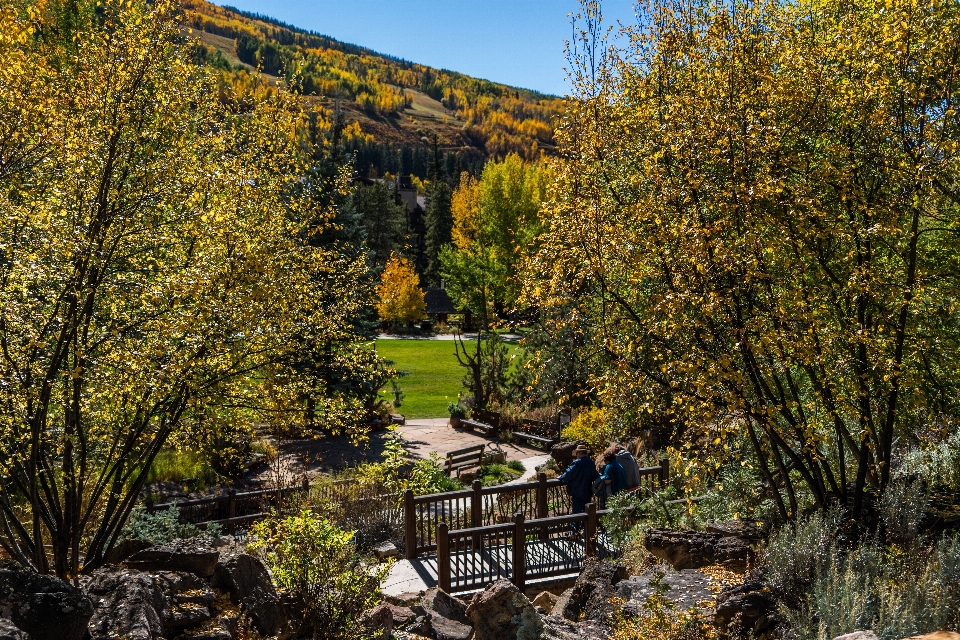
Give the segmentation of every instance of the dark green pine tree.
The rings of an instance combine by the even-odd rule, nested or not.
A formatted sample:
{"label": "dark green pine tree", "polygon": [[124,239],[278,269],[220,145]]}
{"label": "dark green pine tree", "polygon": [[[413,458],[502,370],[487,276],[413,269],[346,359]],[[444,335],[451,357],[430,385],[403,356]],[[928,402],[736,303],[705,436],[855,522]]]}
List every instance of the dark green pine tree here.
{"label": "dark green pine tree", "polygon": [[440,266],[439,255],[442,247],[451,242],[453,223],[451,207],[452,191],[444,175],[440,154],[438,137],[434,135],[433,144],[433,157],[429,170],[432,189],[424,220],[426,228],[425,235],[425,264],[424,279],[427,286],[436,287],[440,286]]}

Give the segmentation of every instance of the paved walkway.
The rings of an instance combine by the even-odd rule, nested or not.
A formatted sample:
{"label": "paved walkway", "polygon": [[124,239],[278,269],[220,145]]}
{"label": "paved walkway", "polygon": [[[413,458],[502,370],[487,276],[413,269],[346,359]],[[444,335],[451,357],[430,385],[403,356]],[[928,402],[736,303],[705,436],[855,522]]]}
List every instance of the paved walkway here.
{"label": "paved walkway", "polygon": [[[450,451],[480,444],[492,444],[494,440],[468,430],[456,429],[448,426],[448,418],[431,418],[426,419],[412,419],[399,429],[405,442],[405,448],[416,459],[427,458],[431,452],[436,452],[443,458]],[[500,447],[506,451],[508,460],[519,460],[544,454],[543,450],[517,442],[501,442]]]}

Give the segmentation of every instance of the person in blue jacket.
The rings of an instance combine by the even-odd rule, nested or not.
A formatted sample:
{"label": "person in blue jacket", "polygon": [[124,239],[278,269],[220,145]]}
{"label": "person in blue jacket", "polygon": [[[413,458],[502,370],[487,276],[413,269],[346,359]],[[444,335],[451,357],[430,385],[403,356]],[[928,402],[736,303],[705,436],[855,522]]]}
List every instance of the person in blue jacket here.
{"label": "person in blue jacket", "polygon": [[568,494],[572,497],[573,514],[585,512],[585,505],[593,498],[592,484],[600,475],[589,455],[589,450],[583,445],[578,445],[574,451],[576,458],[559,479],[566,486]]}
{"label": "person in blue jacket", "polygon": [[[623,467],[619,462],[617,458],[618,448],[614,445],[604,451],[603,457],[604,465],[601,472],[601,476],[604,480],[606,484],[610,485],[610,495],[615,495],[628,489],[626,473]],[[603,508],[607,505],[599,505]]]}

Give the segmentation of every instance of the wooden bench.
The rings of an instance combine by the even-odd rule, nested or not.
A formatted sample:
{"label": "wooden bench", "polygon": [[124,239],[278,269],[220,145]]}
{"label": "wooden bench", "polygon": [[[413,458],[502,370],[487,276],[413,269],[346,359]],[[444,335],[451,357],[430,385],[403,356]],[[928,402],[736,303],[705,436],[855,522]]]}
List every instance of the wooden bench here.
{"label": "wooden bench", "polygon": [[471,413],[471,419],[461,419],[461,427],[474,428],[478,429],[488,436],[493,437],[499,434],[501,414],[481,409],[473,409]]}
{"label": "wooden bench", "polygon": [[524,419],[522,425],[522,431],[516,431],[512,432],[513,437],[521,438],[548,446],[556,443],[560,441],[560,429],[559,422],[548,422]]}
{"label": "wooden bench", "polygon": [[482,466],[482,463],[485,449],[485,445],[482,444],[452,451],[447,453],[445,464],[445,471],[450,477],[455,470],[458,478],[462,469],[478,466]]}

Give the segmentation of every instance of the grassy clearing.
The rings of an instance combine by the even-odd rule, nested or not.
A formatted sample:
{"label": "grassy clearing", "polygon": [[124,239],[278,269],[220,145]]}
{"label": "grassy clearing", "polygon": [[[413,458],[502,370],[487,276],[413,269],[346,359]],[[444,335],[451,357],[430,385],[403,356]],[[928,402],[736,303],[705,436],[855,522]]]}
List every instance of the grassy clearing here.
{"label": "grassy clearing", "polygon": [[[408,418],[448,417],[447,404],[456,400],[463,389],[462,382],[466,369],[460,366],[455,356],[454,342],[447,340],[408,340],[389,339],[376,341],[376,349],[381,356],[393,362],[398,370],[408,372],[399,382],[404,398],[399,411]],[[380,393],[381,397],[392,401],[392,392],[389,384]],[[509,345],[511,355],[517,349],[516,345]],[[473,350],[475,343],[469,343],[466,348]]]}

